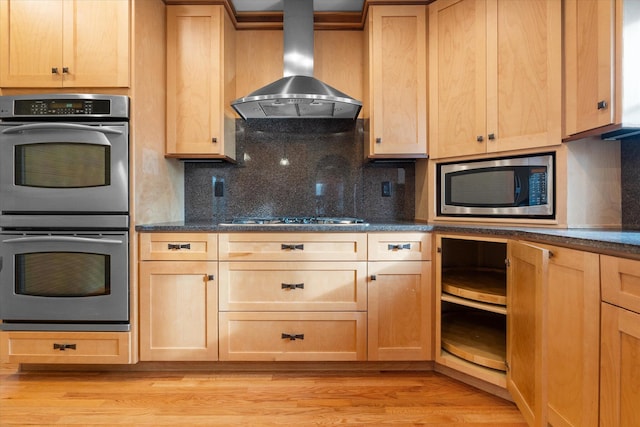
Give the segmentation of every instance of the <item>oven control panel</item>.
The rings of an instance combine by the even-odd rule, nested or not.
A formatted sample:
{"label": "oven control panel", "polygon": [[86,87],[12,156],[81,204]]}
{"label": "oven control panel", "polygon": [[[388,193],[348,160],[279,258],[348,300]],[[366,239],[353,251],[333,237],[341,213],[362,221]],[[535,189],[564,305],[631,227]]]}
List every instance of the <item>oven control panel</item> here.
{"label": "oven control panel", "polygon": [[30,118],[44,118],[49,117],[59,119],[72,117],[77,118],[129,118],[129,100],[127,96],[94,94],[54,94],[44,96],[40,95],[0,96],[0,118],[5,119]]}

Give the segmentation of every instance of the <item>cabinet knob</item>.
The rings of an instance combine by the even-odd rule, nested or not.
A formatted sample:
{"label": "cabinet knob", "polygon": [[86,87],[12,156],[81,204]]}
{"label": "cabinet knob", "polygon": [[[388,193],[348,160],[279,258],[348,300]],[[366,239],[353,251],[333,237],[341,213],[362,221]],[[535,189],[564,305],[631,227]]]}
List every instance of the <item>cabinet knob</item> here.
{"label": "cabinet knob", "polygon": [[482,142],[484,141],[484,137],[482,135],[478,135],[480,136],[477,136],[476,140],[478,141],[476,142]]}
{"label": "cabinet knob", "polygon": [[372,275],[371,274],[370,279],[373,281],[377,280],[377,276],[376,275]]}
{"label": "cabinet knob", "polygon": [[292,341],[294,341],[297,339],[304,340],[304,334],[295,334],[281,333],[281,338],[284,339],[288,339]]}
{"label": "cabinet knob", "polygon": [[56,67],[52,67],[51,72],[53,74],[58,74],[58,68]]}
{"label": "cabinet knob", "polygon": [[607,108],[608,106],[608,104],[606,100],[602,100],[597,103],[597,106],[598,110],[602,110]]}
{"label": "cabinet knob", "polygon": [[379,137],[378,136],[375,140],[376,144],[380,144],[381,142],[381,138]]}
{"label": "cabinet knob", "polygon": [[207,279],[208,281],[212,281],[215,280],[215,275],[207,275]]}
{"label": "cabinet knob", "polygon": [[212,143],[217,143],[217,138],[215,137],[212,138]]}
{"label": "cabinet knob", "polygon": [[494,133],[490,133],[488,136],[488,139],[491,140],[495,140],[495,135]]}

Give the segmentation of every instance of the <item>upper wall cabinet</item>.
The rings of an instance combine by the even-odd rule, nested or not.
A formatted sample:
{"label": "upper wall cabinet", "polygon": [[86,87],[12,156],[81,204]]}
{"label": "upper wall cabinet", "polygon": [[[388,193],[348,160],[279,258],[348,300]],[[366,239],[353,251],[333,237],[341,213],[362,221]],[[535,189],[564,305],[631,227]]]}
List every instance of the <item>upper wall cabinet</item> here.
{"label": "upper wall cabinet", "polygon": [[580,139],[592,135],[600,135],[607,140],[635,134],[640,126],[640,86],[638,82],[640,63],[637,59],[638,45],[640,41],[640,31],[637,26],[640,19],[640,3],[636,0],[564,0],[564,66],[565,93],[564,114],[564,140]]}
{"label": "upper wall cabinet", "polygon": [[235,115],[230,105],[235,95],[235,30],[223,6],[197,5],[167,6],[167,131],[166,156],[181,158],[235,158]]}
{"label": "upper wall cabinet", "polygon": [[365,27],[365,77],[363,115],[365,122],[365,131],[368,135],[365,140],[365,155],[370,158],[412,158],[427,157],[427,82],[426,59],[426,6],[395,6],[373,5],[369,7]]}
{"label": "upper wall cabinet", "polygon": [[556,0],[440,0],[429,5],[429,153],[432,158],[453,157],[557,145],[561,143],[561,2]]}
{"label": "upper wall cabinet", "polygon": [[60,87],[129,87],[129,0],[0,0],[0,87],[17,87],[43,88]]}

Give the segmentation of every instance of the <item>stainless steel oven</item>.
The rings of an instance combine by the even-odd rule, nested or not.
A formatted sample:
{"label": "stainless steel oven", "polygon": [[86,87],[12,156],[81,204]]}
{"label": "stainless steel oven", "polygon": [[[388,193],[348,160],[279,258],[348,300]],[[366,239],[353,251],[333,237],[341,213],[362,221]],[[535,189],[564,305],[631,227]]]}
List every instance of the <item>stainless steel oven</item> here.
{"label": "stainless steel oven", "polygon": [[2,330],[42,330],[129,331],[129,99],[125,96],[86,94],[48,94],[41,95],[0,96],[0,317]]}
{"label": "stainless steel oven", "polygon": [[128,274],[129,268],[128,235],[126,231],[117,232],[19,231],[4,231],[0,236],[0,311],[3,320],[2,329],[7,330],[129,330],[129,297]]}
{"label": "stainless steel oven", "polygon": [[129,209],[128,195],[129,175],[129,147],[128,98],[121,96],[83,95],[66,95],[26,96],[0,96],[0,210],[7,215],[31,213],[64,212],[74,212],[127,213]]}

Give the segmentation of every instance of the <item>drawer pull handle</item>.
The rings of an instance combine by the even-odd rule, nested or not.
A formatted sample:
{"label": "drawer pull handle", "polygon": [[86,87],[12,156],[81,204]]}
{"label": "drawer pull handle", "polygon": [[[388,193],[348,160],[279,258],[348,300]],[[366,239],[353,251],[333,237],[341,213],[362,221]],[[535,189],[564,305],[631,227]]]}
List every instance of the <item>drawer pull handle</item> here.
{"label": "drawer pull handle", "polygon": [[284,250],[304,250],[304,245],[302,244],[281,244],[281,249]]}
{"label": "drawer pull handle", "polygon": [[405,249],[410,250],[411,248],[411,244],[407,243],[408,244],[389,244],[388,246],[388,250],[401,250]]}
{"label": "drawer pull handle", "polygon": [[168,249],[171,250],[176,250],[185,249],[189,250],[191,249],[190,244],[173,244],[169,243],[168,245]]}
{"label": "drawer pull handle", "polygon": [[282,339],[288,339],[292,341],[293,341],[297,339],[304,340],[304,334],[292,334],[282,333],[281,336]]}
{"label": "drawer pull handle", "polygon": [[294,284],[281,283],[281,288],[284,289],[295,290],[296,288],[299,289],[304,289],[304,283]]}
{"label": "drawer pull handle", "polygon": [[67,349],[77,350],[76,349],[76,344],[58,344],[54,343],[53,345],[53,349],[56,350],[64,351]]}

